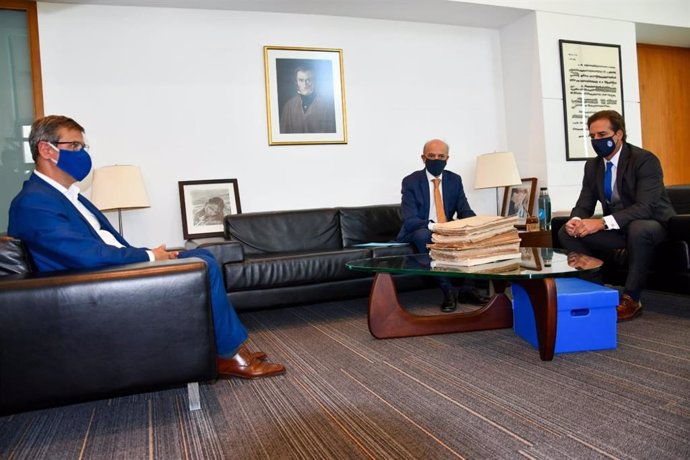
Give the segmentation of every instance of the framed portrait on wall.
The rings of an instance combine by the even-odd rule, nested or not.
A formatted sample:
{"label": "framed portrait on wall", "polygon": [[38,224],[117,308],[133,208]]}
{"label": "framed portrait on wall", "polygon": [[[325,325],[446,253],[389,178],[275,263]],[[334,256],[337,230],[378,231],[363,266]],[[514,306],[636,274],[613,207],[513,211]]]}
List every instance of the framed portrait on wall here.
{"label": "framed portrait on wall", "polygon": [[223,236],[223,224],[224,216],[230,214],[240,214],[241,210],[239,192],[237,179],[219,179],[215,180],[178,181],[184,239],[219,236]]}
{"label": "framed portrait on wall", "polygon": [[347,130],[343,67],[343,54],[341,49],[264,46],[266,103],[269,145],[314,144],[347,144]]}
{"label": "framed portrait on wall", "polygon": [[518,225],[526,225],[526,218],[534,214],[534,205],[536,193],[537,182],[537,178],[521,178],[522,184],[505,187],[501,216],[518,216]]}
{"label": "framed portrait on wall", "polygon": [[587,117],[600,110],[615,110],[623,116],[623,94],[620,45],[559,40],[565,127],[566,151],[566,160],[585,160],[596,156],[591,146],[587,124]]}

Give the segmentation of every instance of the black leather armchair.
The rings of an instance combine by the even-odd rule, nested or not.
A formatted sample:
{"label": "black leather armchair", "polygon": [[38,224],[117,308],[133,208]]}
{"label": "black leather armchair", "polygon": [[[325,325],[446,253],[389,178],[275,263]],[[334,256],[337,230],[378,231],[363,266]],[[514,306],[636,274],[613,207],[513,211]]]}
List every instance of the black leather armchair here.
{"label": "black leather armchair", "polygon": [[[651,289],[686,294],[690,294],[690,185],[667,186],[667,192],[677,214],[669,220],[668,225],[669,240],[658,246],[653,263],[648,276],[646,288]],[[626,249],[606,251],[600,255],[605,262],[603,270],[604,282],[614,285],[624,285],[627,274],[627,253]],[[559,248],[558,233],[561,227],[566,223],[569,217],[558,217],[552,218],[552,239],[554,247]]]}
{"label": "black leather armchair", "polygon": [[198,259],[190,259],[126,265],[106,269],[35,273],[20,241],[6,237],[0,239],[0,414],[103,398],[188,383],[191,410],[199,407],[198,381],[215,379],[215,344],[205,263]]}

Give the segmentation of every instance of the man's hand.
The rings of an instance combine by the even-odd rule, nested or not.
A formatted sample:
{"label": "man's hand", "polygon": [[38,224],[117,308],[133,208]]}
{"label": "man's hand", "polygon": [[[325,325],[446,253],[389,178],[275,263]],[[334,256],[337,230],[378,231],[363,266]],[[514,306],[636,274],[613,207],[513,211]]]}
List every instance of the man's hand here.
{"label": "man's hand", "polygon": [[581,238],[598,232],[604,230],[603,219],[571,219],[566,224],[566,232],[571,236],[577,238]]}
{"label": "man's hand", "polygon": [[155,260],[165,260],[174,259],[178,258],[179,251],[167,251],[165,246],[167,245],[163,244],[158,247],[152,249],[153,255],[154,253]]}

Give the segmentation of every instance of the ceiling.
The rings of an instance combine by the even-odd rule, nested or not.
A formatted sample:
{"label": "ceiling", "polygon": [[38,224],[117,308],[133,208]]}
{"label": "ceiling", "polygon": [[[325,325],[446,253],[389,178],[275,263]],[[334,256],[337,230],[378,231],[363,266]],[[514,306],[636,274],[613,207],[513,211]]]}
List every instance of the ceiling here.
{"label": "ceiling", "polygon": [[[380,19],[443,24],[498,29],[517,20],[533,10],[526,9],[484,5],[444,0],[38,0],[52,3],[183,8],[247,11],[305,14]],[[636,30],[638,43],[686,47],[690,48],[690,28],[676,27],[637,23]]]}

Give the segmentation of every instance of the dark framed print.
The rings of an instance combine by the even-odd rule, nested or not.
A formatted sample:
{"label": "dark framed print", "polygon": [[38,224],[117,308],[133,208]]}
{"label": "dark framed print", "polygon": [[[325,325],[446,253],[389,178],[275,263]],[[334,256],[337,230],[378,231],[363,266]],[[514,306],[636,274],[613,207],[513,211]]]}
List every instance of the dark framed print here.
{"label": "dark framed print", "polygon": [[518,216],[518,225],[526,225],[526,217],[533,215],[537,184],[537,178],[521,178],[522,184],[505,187],[501,216]]}
{"label": "dark framed print", "polygon": [[223,236],[223,224],[224,216],[230,214],[240,214],[241,210],[239,192],[237,179],[219,179],[215,180],[178,181],[184,239],[218,236]]}
{"label": "dark framed print", "polygon": [[314,144],[347,144],[346,110],[343,71],[343,54],[341,49],[264,46],[265,86],[269,145]]}
{"label": "dark framed print", "polygon": [[615,110],[623,116],[623,94],[620,45],[593,43],[563,40],[559,39],[565,128],[566,152],[566,160],[585,160],[596,156],[591,146],[587,124],[587,117],[600,110]]}

